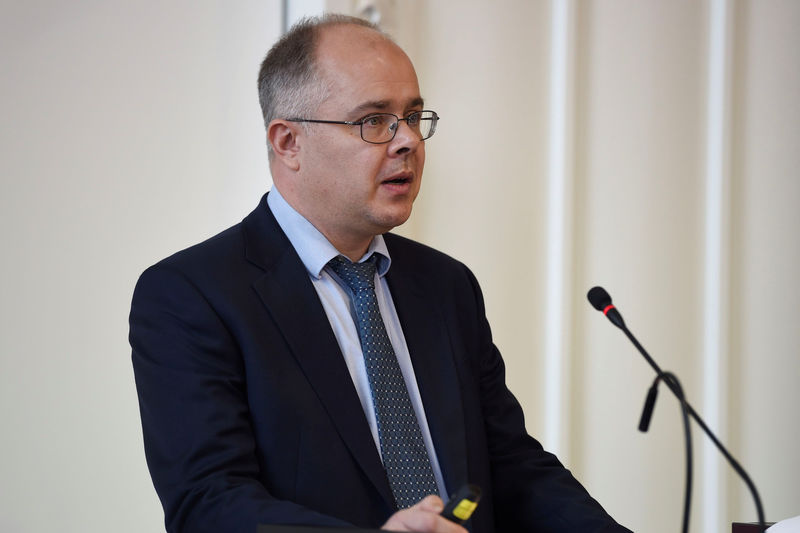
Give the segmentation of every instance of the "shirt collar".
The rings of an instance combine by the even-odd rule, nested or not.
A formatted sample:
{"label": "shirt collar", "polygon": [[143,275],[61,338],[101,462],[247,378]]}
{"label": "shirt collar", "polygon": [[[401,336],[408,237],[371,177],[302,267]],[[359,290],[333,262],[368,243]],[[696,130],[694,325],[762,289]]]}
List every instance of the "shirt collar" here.
{"label": "shirt collar", "polygon": [[[308,272],[315,279],[319,279],[322,271],[330,260],[341,254],[325,237],[324,235],[286,201],[274,185],[267,196],[268,206],[283,231],[295,249]],[[387,273],[391,265],[391,260],[383,235],[377,235],[372,240],[366,253],[360,258],[359,262],[363,262],[373,254],[377,254],[377,273],[382,277]]]}

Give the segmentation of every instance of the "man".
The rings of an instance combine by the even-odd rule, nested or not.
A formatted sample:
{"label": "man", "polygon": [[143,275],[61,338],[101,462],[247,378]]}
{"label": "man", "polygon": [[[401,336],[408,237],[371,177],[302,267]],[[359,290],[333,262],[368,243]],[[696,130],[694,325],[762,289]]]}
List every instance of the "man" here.
{"label": "man", "polygon": [[421,183],[426,139],[434,133],[438,116],[424,109],[414,68],[402,50],[370,24],[349,17],[328,16],[297,25],[273,47],[262,65],[259,82],[274,188],[243,222],[146,270],[137,285],[132,305],[130,336],[149,467],[164,508],[168,531],[255,531],[257,524],[300,524],[339,527],[352,526],[438,533],[465,533],[465,529],[440,517],[443,498],[469,481],[482,487],[483,499],[467,525],[474,533],[536,531],[628,531],[614,522],[560,463],[525,432],[521,408],[505,386],[503,361],[492,343],[478,284],[465,266],[439,252],[386,232],[407,220]]}

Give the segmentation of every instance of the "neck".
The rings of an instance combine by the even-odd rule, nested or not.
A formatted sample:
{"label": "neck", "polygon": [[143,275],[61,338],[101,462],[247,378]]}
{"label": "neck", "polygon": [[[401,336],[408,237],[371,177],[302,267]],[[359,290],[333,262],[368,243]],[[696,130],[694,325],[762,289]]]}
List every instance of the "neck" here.
{"label": "neck", "polygon": [[291,182],[285,184],[276,173],[274,177],[274,185],[279,191],[284,200],[298,213],[314,226],[336,249],[342,255],[354,262],[358,261],[367,251],[375,234],[367,232],[357,233],[340,226],[333,221],[320,216],[303,202],[295,189],[291,186]]}
{"label": "neck", "polygon": [[354,263],[361,259],[369,248],[373,237],[369,237],[368,239],[356,239],[352,238],[338,239],[327,232],[320,230],[332,245],[344,256]]}

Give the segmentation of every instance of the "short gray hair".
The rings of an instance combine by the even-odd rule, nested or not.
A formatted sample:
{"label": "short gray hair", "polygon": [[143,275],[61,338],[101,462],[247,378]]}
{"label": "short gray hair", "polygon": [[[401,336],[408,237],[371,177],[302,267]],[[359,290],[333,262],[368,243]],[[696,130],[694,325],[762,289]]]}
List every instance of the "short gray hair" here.
{"label": "short gray hair", "polygon": [[[330,94],[330,85],[322,77],[318,71],[315,53],[321,29],[337,25],[352,24],[372,29],[387,39],[392,41],[378,26],[360,18],[337,14],[326,14],[320,17],[303,18],[290,29],[270,50],[261,64],[258,79],[258,91],[265,127],[275,118],[303,118],[315,112],[317,108]],[[272,156],[272,148],[268,141],[268,152]]]}

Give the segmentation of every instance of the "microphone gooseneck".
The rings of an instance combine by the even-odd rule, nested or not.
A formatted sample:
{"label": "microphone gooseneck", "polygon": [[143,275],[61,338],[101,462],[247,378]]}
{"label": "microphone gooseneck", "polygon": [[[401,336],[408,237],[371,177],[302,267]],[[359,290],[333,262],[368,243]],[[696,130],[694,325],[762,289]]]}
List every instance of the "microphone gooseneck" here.
{"label": "microphone gooseneck", "polygon": [[[734,470],[743,480],[749,489],[753,498],[758,516],[759,528],[762,532],[766,529],[762,504],[757,489],[749,476],[743,468],[722,444],[700,416],[686,400],[675,375],[663,371],[625,325],[620,313],[612,303],[611,297],[606,290],[598,285],[589,290],[587,297],[592,306],[603,313],[614,325],[620,328],[654,370],[658,379],[664,382],[671,391],[681,402],[683,408],[697,423],[716,446]],[[643,419],[647,417],[646,423],[649,424],[649,414],[643,413]],[[652,403],[655,404],[655,392],[652,392],[653,398]],[[642,420],[639,424],[643,424],[646,420]],[[653,386],[657,386],[657,381]]]}
{"label": "microphone gooseneck", "polygon": [[684,431],[686,462],[684,506],[682,533],[688,533],[689,529],[692,490],[693,468],[693,459],[689,409],[682,388],[678,379],[675,375],[668,371],[657,376],[648,392],[638,428],[642,432],[647,432],[657,397],[658,386],[661,380],[671,382],[680,401]]}

